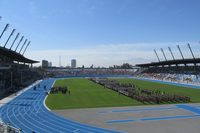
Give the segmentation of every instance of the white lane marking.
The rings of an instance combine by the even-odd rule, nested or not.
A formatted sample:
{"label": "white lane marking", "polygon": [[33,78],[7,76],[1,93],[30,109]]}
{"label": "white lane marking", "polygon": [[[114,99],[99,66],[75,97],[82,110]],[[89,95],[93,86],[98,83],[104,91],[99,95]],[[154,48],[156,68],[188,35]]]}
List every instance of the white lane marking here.
{"label": "white lane marking", "polygon": [[[45,108],[49,111],[51,111],[46,105],[46,100],[48,96],[47,94],[44,100],[43,99],[43,104]],[[48,94],[51,90],[51,89],[54,85],[56,81],[55,78],[53,83],[53,85],[52,83],[50,90],[49,88]]]}

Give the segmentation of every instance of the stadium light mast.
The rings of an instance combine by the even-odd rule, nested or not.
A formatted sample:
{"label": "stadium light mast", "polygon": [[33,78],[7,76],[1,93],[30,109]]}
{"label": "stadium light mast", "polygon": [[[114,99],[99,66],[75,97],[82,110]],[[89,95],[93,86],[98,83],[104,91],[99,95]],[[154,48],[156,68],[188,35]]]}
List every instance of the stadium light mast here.
{"label": "stadium light mast", "polygon": [[26,39],[23,44],[19,52],[19,54],[20,54],[23,48],[27,41],[27,39]]}
{"label": "stadium light mast", "polygon": [[184,60],[184,57],[180,48],[178,44],[177,47],[181,55],[183,60]]}
{"label": "stadium light mast", "polygon": [[8,29],[9,25],[10,24],[6,24],[6,25],[3,30],[0,36],[0,40],[6,30]]}
{"label": "stadium light mast", "polygon": [[166,61],[167,61],[166,55],[165,54],[162,48],[161,49],[161,50]]}
{"label": "stadium light mast", "polygon": [[193,59],[195,59],[195,57],[191,48],[189,42],[187,45],[192,55]]}
{"label": "stadium light mast", "polygon": [[15,52],[18,48],[20,44],[23,40],[24,36],[22,36],[15,50]]}
{"label": "stadium light mast", "polygon": [[20,33],[17,33],[17,34],[10,48],[11,50],[13,46],[18,37],[19,37]]}
{"label": "stadium light mast", "polygon": [[155,49],[154,48],[154,52],[159,62],[160,62],[160,60],[157,53]]}
{"label": "stadium light mast", "polygon": [[13,29],[6,42],[4,45],[4,49],[5,48],[12,35],[13,35],[16,29]]}
{"label": "stadium light mast", "polygon": [[173,59],[174,61],[175,59],[175,58],[170,47],[168,47],[169,50]]}
{"label": "stadium light mast", "polygon": [[23,54],[22,54],[23,56],[26,51],[28,46],[30,45],[31,41],[29,41],[24,50]]}

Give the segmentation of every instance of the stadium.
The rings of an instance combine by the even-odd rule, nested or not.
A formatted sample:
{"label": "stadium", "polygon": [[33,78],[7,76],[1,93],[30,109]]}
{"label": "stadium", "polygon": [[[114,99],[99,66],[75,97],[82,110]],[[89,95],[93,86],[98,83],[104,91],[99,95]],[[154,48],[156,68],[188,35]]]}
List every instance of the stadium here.
{"label": "stadium", "polygon": [[[200,59],[193,51],[193,45],[187,42],[186,49],[190,55],[184,53],[182,49],[182,45],[176,45],[178,51],[172,51],[171,46],[167,48],[169,55],[162,48],[160,49],[161,57],[156,50],[157,46],[153,51],[157,60],[152,62],[138,63],[131,65],[128,63],[124,63],[120,66],[116,65],[112,67],[94,67],[93,65],[89,67],[76,67],[76,61],[74,58],[72,67],[64,67],[58,66],[52,67],[47,61],[43,60],[41,66],[36,65],[42,62],[26,56],[27,50],[31,44],[31,41],[7,23],[0,23],[0,117],[0,133],[198,133],[200,129]],[[179,54],[181,58],[174,56]]]}

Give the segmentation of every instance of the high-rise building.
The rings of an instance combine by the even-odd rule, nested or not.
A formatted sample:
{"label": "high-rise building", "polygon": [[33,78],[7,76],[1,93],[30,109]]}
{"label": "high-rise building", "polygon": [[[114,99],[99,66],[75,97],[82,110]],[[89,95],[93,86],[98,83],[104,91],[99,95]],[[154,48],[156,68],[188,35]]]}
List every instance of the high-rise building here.
{"label": "high-rise building", "polygon": [[76,59],[72,59],[71,62],[71,68],[76,68]]}
{"label": "high-rise building", "polygon": [[47,68],[48,66],[48,61],[46,60],[42,60],[42,68]]}
{"label": "high-rise building", "polygon": [[52,67],[52,62],[48,62],[48,67]]}

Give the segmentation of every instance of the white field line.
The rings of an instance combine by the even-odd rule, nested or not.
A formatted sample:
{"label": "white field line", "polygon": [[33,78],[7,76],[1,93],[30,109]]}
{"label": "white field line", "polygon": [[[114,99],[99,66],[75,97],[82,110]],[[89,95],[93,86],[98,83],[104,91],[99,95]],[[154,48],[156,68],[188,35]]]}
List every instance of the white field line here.
{"label": "white field line", "polygon": [[[47,94],[43,102],[44,107],[49,111],[51,111],[46,105],[46,100],[48,96]],[[51,89],[54,85],[56,81],[57,80],[55,80],[51,87]],[[48,93],[52,90],[50,89]]]}

